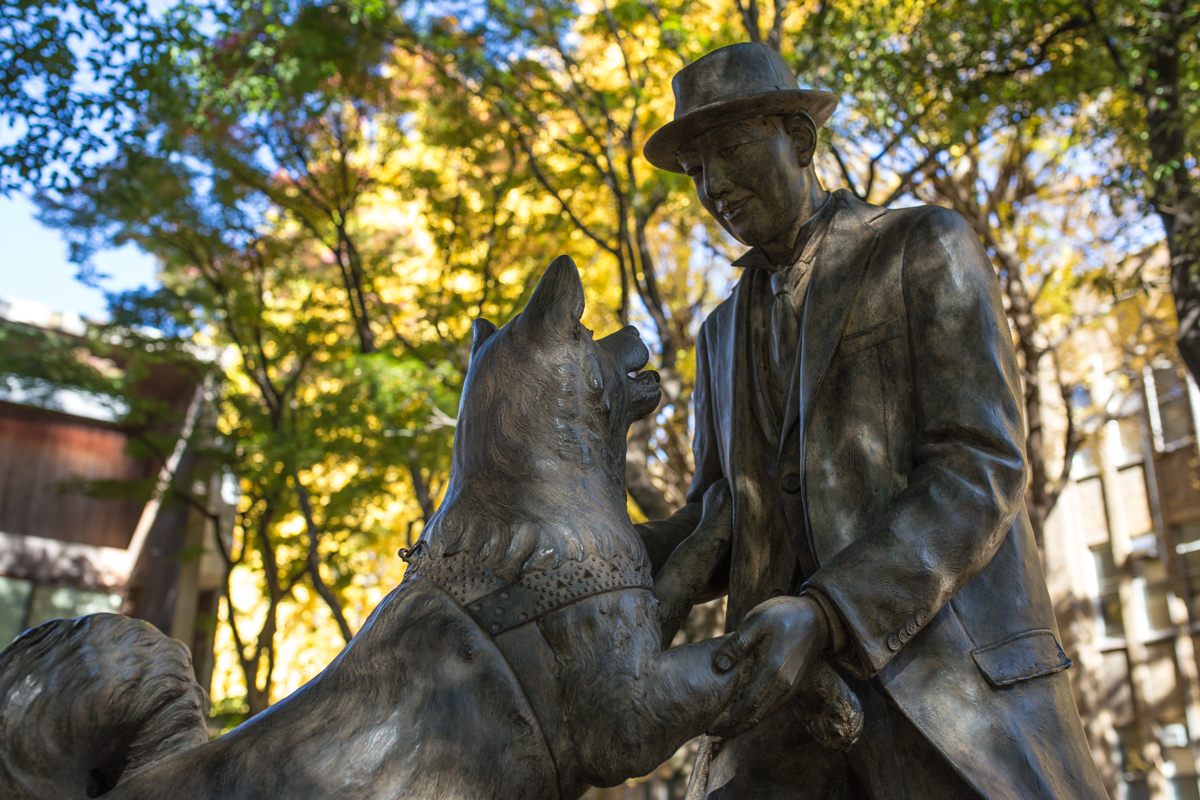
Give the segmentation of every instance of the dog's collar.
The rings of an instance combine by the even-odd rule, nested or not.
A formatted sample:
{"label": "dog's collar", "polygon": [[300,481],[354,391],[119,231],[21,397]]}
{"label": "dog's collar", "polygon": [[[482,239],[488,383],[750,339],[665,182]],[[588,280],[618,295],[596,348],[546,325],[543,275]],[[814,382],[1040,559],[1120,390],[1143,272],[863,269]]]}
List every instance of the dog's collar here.
{"label": "dog's collar", "polygon": [[448,556],[432,557],[422,542],[410,551],[401,551],[400,556],[409,563],[403,581],[416,577],[431,581],[449,594],[473,616],[485,630],[494,635],[527,623],[579,599],[606,592],[631,588],[654,589],[649,565],[618,552],[609,560],[592,553],[579,561],[566,559],[559,567],[525,572],[516,582],[507,583],[465,550]]}

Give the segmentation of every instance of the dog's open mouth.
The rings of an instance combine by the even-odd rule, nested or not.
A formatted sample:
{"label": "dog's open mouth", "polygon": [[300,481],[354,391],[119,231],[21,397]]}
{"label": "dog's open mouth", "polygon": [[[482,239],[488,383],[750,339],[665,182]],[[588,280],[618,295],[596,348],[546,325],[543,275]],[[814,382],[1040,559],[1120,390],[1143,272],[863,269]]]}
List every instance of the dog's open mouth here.
{"label": "dog's open mouth", "polygon": [[616,367],[626,377],[629,407],[633,419],[641,419],[654,412],[661,398],[660,374],[652,369],[645,369],[650,359],[650,352],[634,327],[629,325],[597,342],[598,346],[609,356]]}
{"label": "dog's open mouth", "polygon": [[657,371],[650,369],[640,373],[630,371],[631,398],[631,409],[636,419],[641,419],[655,411],[661,397],[660,376]]}
{"label": "dog's open mouth", "polygon": [[657,407],[661,394],[660,384],[661,378],[658,372],[652,369],[643,369],[649,361],[649,352],[642,346],[642,355],[627,373],[632,390],[631,394],[632,408],[637,418],[641,418],[653,412]]}
{"label": "dog's open mouth", "polygon": [[638,347],[629,354],[633,356],[633,362],[627,365],[629,369],[627,375],[636,389],[645,392],[658,394],[661,378],[658,372],[652,369],[644,369],[648,363],[650,355],[648,350],[639,338],[637,341]]}
{"label": "dog's open mouth", "polygon": [[652,391],[657,392],[661,379],[659,374],[656,370],[650,369],[639,373],[635,371],[630,371],[628,375],[634,386],[645,391]]}

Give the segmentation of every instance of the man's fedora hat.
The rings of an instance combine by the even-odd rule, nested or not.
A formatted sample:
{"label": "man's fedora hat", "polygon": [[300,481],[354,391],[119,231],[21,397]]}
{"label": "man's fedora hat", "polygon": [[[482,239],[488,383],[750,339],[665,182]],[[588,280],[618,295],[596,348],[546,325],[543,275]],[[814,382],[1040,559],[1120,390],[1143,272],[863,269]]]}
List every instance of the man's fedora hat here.
{"label": "man's fedora hat", "polygon": [[827,122],[838,102],[836,95],[823,91],[799,88],[795,76],[782,56],[766,45],[755,43],[740,43],[719,48],[680,70],[672,80],[676,103],[673,121],[663,126],[650,137],[644,148],[644,155],[651,164],[664,170],[683,173],[675,155],[688,140],[723,124],[761,116],[786,115],[806,111],[818,129]]}

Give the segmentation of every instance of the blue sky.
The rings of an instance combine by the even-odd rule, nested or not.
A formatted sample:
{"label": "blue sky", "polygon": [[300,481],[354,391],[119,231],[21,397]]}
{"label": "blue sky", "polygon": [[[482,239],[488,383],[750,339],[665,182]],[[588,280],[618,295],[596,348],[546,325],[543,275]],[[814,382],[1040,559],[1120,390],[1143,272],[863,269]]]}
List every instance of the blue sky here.
{"label": "blue sky", "polygon": [[155,260],[132,245],[98,254],[95,260],[98,272],[111,276],[101,282],[103,289],[86,286],[75,279],[76,266],[69,261],[67,245],[58,233],[39,224],[35,217],[36,207],[24,196],[0,197],[0,297],[35,300],[58,312],[73,311],[88,319],[102,320],[107,318],[104,290],[119,291],[157,283]]}

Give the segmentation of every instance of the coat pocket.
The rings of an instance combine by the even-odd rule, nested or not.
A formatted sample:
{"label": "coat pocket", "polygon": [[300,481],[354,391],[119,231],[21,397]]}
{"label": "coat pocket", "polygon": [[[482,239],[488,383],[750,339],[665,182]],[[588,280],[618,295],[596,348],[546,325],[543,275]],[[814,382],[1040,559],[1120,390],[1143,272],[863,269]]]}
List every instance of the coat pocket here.
{"label": "coat pocket", "polygon": [[835,360],[846,357],[876,346],[886,341],[902,337],[904,333],[904,323],[900,317],[895,316],[881,322],[851,333],[844,336],[835,355]]}
{"label": "coat pocket", "polygon": [[997,642],[972,650],[971,654],[980,670],[991,685],[998,688],[1062,671],[1071,666],[1072,662],[1064,653],[1053,632],[1048,629],[1036,629],[1013,635]]}

